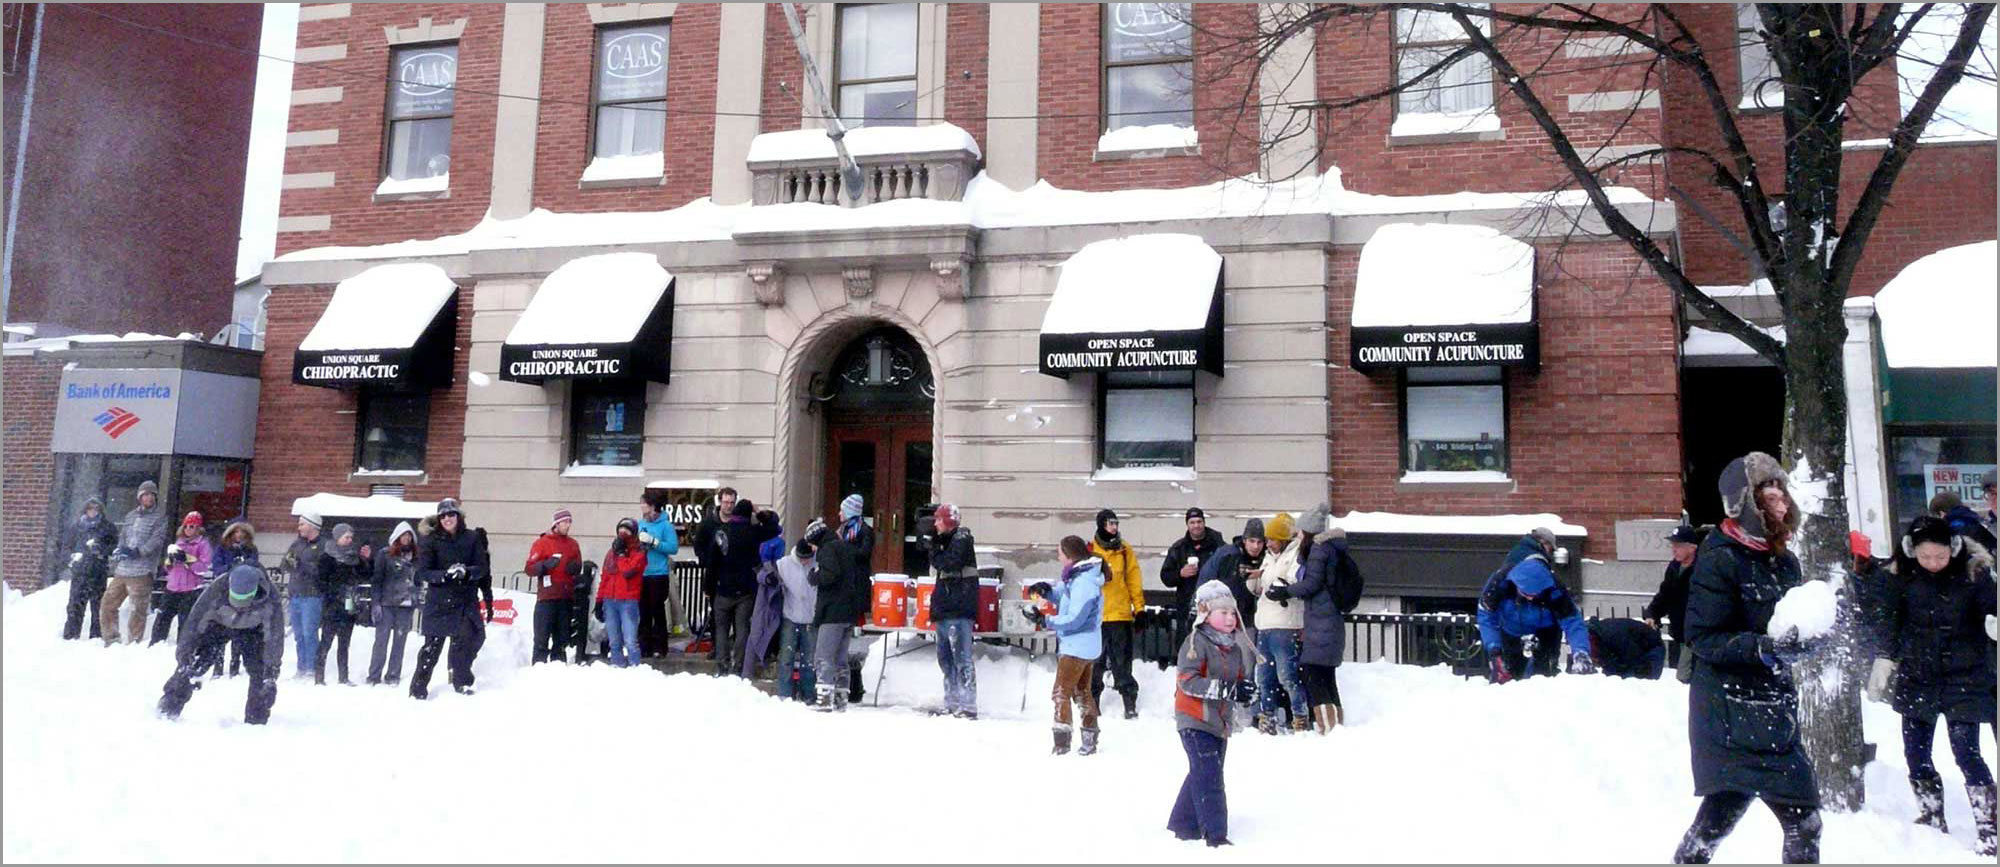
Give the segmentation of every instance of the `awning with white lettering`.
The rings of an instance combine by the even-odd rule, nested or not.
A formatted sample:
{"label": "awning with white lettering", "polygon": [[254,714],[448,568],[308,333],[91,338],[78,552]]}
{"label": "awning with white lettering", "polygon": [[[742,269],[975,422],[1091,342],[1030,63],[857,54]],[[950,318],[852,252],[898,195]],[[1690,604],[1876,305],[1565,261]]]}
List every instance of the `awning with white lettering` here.
{"label": "awning with white lettering", "polygon": [[1351,315],[1350,362],[1355,369],[1363,372],[1411,367],[1517,366],[1532,369],[1539,367],[1539,333],[1535,305],[1535,249],[1488,226],[1408,223],[1383,225],[1362,248]]}
{"label": "awning with white lettering", "polygon": [[554,379],[612,380],[629,378],[666,384],[669,380],[674,278],[651,253],[601,254],[574,259],[560,266],[546,278],[501,345],[501,379],[535,384]]}
{"label": "awning with white lettering", "polygon": [[458,288],[442,268],[427,263],[399,263],[374,266],[339,283],[324,312],[294,353],[294,383],[331,389],[371,386],[406,388],[436,388],[449,386],[453,380]]}
{"label": "awning with white lettering", "polygon": [[1138,235],[1092,242],[1065,261],[1039,334],[1040,372],[1061,377],[1080,372],[1204,370],[1219,376],[1223,373],[1222,295],[1222,257],[1195,235],[1161,233]]}

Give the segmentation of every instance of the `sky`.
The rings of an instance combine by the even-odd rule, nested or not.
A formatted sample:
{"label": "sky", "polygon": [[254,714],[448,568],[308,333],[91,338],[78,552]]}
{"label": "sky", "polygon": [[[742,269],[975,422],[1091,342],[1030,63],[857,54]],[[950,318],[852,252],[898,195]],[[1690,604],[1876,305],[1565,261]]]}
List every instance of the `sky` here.
{"label": "sky", "polygon": [[[1995,18],[1989,20],[1981,41],[1981,49],[1969,60],[1967,77],[1947,93],[1927,133],[1934,135],[1976,134],[1993,137],[1996,130],[1996,100],[2000,100],[1995,86],[1996,30],[2000,30]],[[1933,65],[1945,56],[1958,30],[1960,16],[1955,8],[1941,5],[1924,19],[1903,49],[1904,60],[1898,64],[1902,95],[1902,107],[1906,113],[1935,70]]]}
{"label": "sky", "polygon": [[299,10],[298,3],[272,3],[265,6],[256,88],[248,156],[236,275],[238,280],[258,274],[264,263],[274,256],[281,176],[283,171],[292,70]]}

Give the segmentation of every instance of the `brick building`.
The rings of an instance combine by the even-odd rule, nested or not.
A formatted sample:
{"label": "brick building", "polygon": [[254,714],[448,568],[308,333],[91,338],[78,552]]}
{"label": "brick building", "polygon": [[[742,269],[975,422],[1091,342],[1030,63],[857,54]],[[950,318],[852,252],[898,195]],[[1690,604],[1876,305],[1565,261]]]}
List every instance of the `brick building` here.
{"label": "brick building", "polygon": [[[557,506],[573,509],[589,551],[648,486],[698,490],[729,483],[797,528],[858,490],[889,537],[910,536],[919,505],[942,498],[959,504],[989,559],[1013,575],[1049,573],[1055,540],[1110,506],[1143,553],[1158,557],[1196,504],[1232,533],[1250,516],[1326,502],[1351,521],[1376,591],[1412,607],[1463,607],[1499,550],[1528,527],[1561,519],[1570,576],[1594,593],[1649,591],[1658,569],[1644,532],[1619,542],[1621,521],[1672,521],[1712,484],[1691,476],[1684,442],[1686,316],[1632,253],[1566,200],[1535,197],[1564,176],[1534,124],[1484,67],[1459,68],[1444,84],[1349,112],[1279,110],[1379,89],[1402,54],[1449,49],[1424,22],[1335,25],[1284,46],[1261,75],[1229,60],[1258,6],[1194,5],[1194,26],[1153,4],[808,5],[803,37],[836,113],[861,125],[847,140],[864,185],[860,203],[841,202],[841,173],[787,22],[777,6],[690,4],[327,4],[303,6],[277,259],[263,274],[271,293],[252,518],[285,527],[296,497],[381,491],[425,502],[455,492],[510,567]],[[1690,93],[1610,40],[1520,44],[1548,60],[1537,89],[1598,163],[1687,138]],[[1750,283],[1720,234],[1696,227],[1673,187],[1685,171],[1670,158],[1626,162],[1615,176],[1624,213],[1712,284]],[[1892,210],[1879,237],[1882,278],[1926,251],[1943,210],[1966,237],[1993,236],[1993,188],[1985,180],[1969,195]],[[1990,144],[1924,149],[1903,183],[1924,191],[1956,174],[1994,175]],[[1465,272],[1471,258],[1422,244],[1451,237],[1498,256],[1490,272]],[[390,268],[426,265],[421,292],[383,294]],[[1518,302],[1470,313],[1463,287],[1478,282]],[[920,570],[918,551],[882,545],[878,571]],[[1732,6],[1689,12],[1733,46]],[[418,365],[429,332],[450,334],[450,358]],[[333,309],[375,310],[385,337]],[[1760,147],[1776,147],[1773,122],[1754,117]],[[1293,133],[1260,149],[1257,129]]]}

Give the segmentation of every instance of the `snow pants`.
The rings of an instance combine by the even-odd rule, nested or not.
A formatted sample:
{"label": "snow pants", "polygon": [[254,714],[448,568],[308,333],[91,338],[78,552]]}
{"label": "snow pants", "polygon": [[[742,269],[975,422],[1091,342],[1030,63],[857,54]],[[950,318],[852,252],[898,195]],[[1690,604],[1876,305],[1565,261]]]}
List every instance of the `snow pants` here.
{"label": "snow pants", "polygon": [[1179,735],[1189,763],[1189,768],[1169,817],[1168,829],[1180,840],[1204,839],[1211,847],[1227,843],[1228,811],[1223,773],[1227,740],[1196,729],[1180,729]]}
{"label": "snow pants", "polygon": [[[1907,767],[1912,781],[1939,782],[1940,778],[1932,759],[1937,720],[1937,716],[1922,717],[1907,715],[1902,717],[1902,734]],[[1962,772],[1968,786],[1994,786],[1994,778],[1981,754],[1978,722],[1946,720],[1948,741],[1956,763]]]}
{"label": "snow pants", "polygon": [[129,596],[133,602],[133,610],[128,619],[128,627],[122,638],[128,643],[136,643],[143,635],[150,610],[150,599],[152,592],[152,577],[145,576],[133,578],[110,577],[101,600],[99,612],[104,640],[108,642],[115,640],[120,636],[117,619],[118,609]]}
{"label": "snow pants", "polygon": [[342,683],[349,683],[350,646],[354,625],[352,616],[344,612],[330,614],[321,620],[320,631],[317,642],[318,652],[315,662],[315,680],[323,683],[327,659],[331,655],[336,657],[338,681]]}
{"label": "snow pants", "polygon": [[375,631],[367,682],[396,684],[400,682],[404,668],[404,655],[407,639],[414,625],[414,609],[409,607],[376,606],[372,623]]}
{"label": "snow pants", "polygon": [[[565,662],[565,648],[573,628],[573,603],[569,600],[539,600],[535,602],[533,618],[533,646],[531,665],[550,661]],[[580,645],[577,652],[580,658],[582,649]]]}
{"label": "snow pants", "polygon": [[81,637],[85,619],[89,621],[88,632],[90,638],[102,638],[102,622],[98,614],[105,588],[102,578],[95,581],[82,578],[71,577],[62,636],[64,640],[73,640]]}
{"label": "snow pants", "polygon": [[1099,708],[1093,687],[1101,689],[1101,680],[1097,678],[1094,661],[1059,655],[1053,692],[1055,731],[1070,732],[1072,723],[1072,704],[1080,705],[1081,727],[1088,732],[1098,730]]}
{"label": "snow pants", "polygon": [[177,718],[198,686],[194,678],[221,661],[225,645],[234,647],[243,660],[251,679],[244,717],[245,723],[261,725],[267,722],[274,703],[277,690],[273,672],[264,658],[264,634],[262,629],[234,630],[213,624],[199,636],[193,653],[177,667],[165,685],[159,709],[166,717]]}
{"label": "snow pants", "polygon": [[[1674,857],[1675,863],[1709,863],[1719,842],[1728,835],[1747,810],[1753,795],[1737,792],[1718,792],[1706,796]],[[1784,863],[1818,863],[1821,819],[1817,808],[1794,805],[1783,805],[1765,801],[1780,823],[1783,834],[1782,855]]]}
{"label": "snow pants", "polygon": [[969,618],[954,618],[935,622],[938,660],[944,679],[944,694],[946,710],[954,714],[976,715],[976,680],[973,637],[974,621]]}
{"label": "snow pants", "polygon": [[732,596],[718,594],[715,598],[714,646],[717,660],[721,663],[720,669],[725,675],[739,671],[748,648],[750,627],[755,601],[754,592]]}
{"label": "snow pants", "polygon": [[[468,690],[474,685],[472,665],[485,639],[485,625],[476,609],[466,609],[450,616],[456,621],[436,634],[427,636],[418,654],[417,665],[411,680],[410,693],[415,698],[426,698],[430,679],[449,640],[448,679],[453,689]],[[425,629],[430,631],[434,626],[427,621]]]}
{"label": "snow pants", "polygon": [[816,674],[813,663],[815,639],[813,625],[787,621],[782,622],[777,672],[777,696],[781,699],[795,699],[810,702],[816,694]]}
{"label": "snow pants", "polygon": [[180,628],[186,630],[190,611],[203,589],[197,588],[193,590],[176,592],[171,591],[163,593],[158,615],[154,622],[149,646],[167,640],[174,621],[179,621]]}
{"label": "snow pants", "polygon": [[1134,652],[1134,625],[1132,621],[1106,621],[1101,624],[1103,654],[1094,666],[1090,679],[1090,691],[1095,705],[1099,702],[1104,688],[1102,675],[1107,673],[1111,676],[1114,690],[1123,698],[1127,710],[1136,709],[1138,685],[1132,671]]}

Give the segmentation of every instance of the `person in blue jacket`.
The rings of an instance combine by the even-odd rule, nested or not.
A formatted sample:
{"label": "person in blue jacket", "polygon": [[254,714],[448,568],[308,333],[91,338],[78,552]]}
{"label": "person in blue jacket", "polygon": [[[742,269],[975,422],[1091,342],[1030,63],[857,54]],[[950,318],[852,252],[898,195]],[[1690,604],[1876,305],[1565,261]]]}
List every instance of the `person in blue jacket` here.
{"label": "person in blue jacket", "polygon": [[1028,595],[1057,603],[1057,613],[1044,616],[1038,607],[1029,607],[1029,616],[1050,628],[1060,638],[1054,697],[1054,744],[1052,752],[1059,755],[1070,752],[1072,727],[1071,704],[1080,705],[1082,735],[1078,755],[1090,755],[1096,752],[1099,732],[1097,700],[1091,688],[1095,663],[1102,653],[1101,625],[1105,577],[1102,559],[1091,556],[1085,540],[1074,535],[1063,538],[1059,544],[1062,573],[1058,583],[1039,582],[1031,587]]}
{"label": "person in blue jacket", "polygon": [[[1536,528],[1517,542],[1500,570],[1491,575],[1480,593],[1476,620],[1490,664],[1489,680],[1498,684],[1539,674],[1556,674],[1559,643],[1567,635],[1572,648],[1571,670],[1580,673],[1595,673],[1588,629],[1569,592],[1557,581],[1550,562],[1556,546],[1553,532],[1545,528]],[[1538,649],[1533,670],[1529,670],[1522,645],[1527,636],[1535,637]]]}
{"label": "person in blue jacket", "polygon": [[673,556],[678,552],[678,535],[665,510],[667,504],[664,492],[649,489],[644,495],[638,542],[648,557],[641,585],[639,636],[642,657],[663,656],[667,650],[670,635],[680,630],[679,610],[671,576]]}

